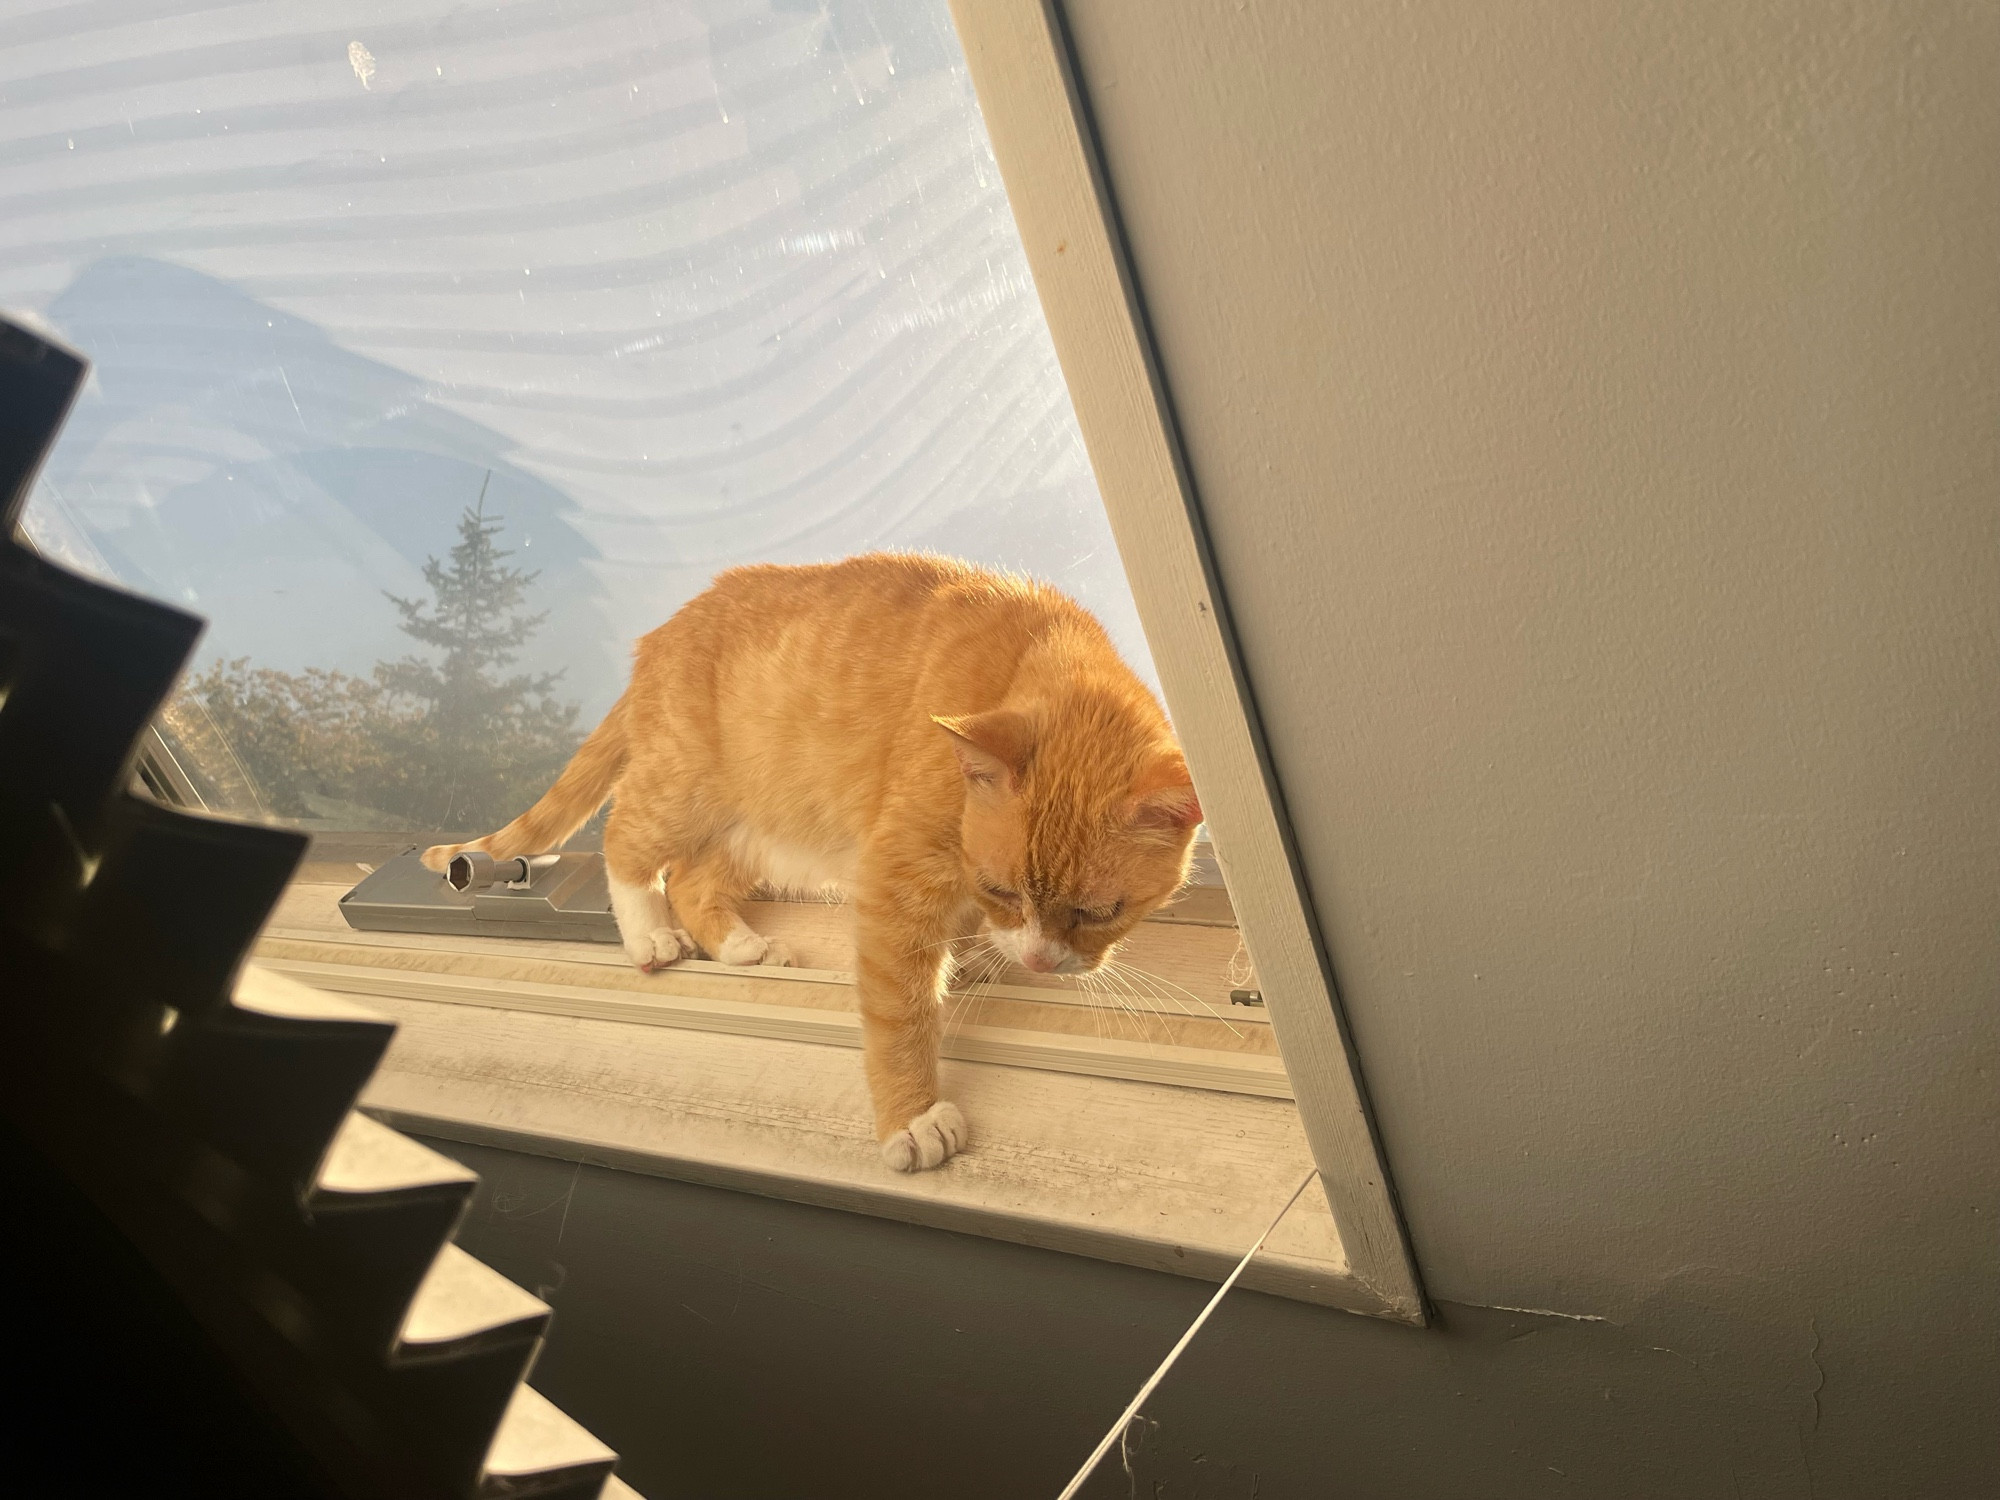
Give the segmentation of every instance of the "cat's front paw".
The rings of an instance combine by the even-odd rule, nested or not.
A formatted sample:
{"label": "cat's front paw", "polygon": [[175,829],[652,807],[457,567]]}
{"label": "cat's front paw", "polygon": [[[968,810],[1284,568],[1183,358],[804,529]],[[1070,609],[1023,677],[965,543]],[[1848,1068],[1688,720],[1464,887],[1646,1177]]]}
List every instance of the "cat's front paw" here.
{"label": "cat's front paw", "polygon": [[764,937],[745,926],[736,929],[722,944],[717,957],[722,963],[746,966],[789,966],[794,962],[789,948],[780,941]]}
{"label": "cat's front paw", "polygon": [[941,1100],[882,1143],[883,1158],[895,1171],[908,1172],[933,1168],[962,1149],[968,1138],[966,1122],[957,1105]]}
{"label": "cat's front paw", "polygon": [[680,929],[660,927],[635,940],[628,939],[625,946],[635,965],[647,973],[669,965],[696,953],[696,945],[688,933]]}

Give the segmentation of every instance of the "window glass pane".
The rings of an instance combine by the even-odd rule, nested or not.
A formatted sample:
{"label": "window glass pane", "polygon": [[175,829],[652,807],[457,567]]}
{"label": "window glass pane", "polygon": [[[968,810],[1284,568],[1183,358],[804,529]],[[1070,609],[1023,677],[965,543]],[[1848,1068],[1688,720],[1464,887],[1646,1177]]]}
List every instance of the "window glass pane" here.
{"label": "window glass pane", "polygon": [[197,611],[212,621],[195,687],[168,715],[169,740],[218,805],[329,827],[492,827],[526,805],[621,688],[629,645],[731,563],[820,560],[878,547],[928,547],[1050,578],[1095,609],[1143,676],[1152,670],[943,0],[577,0],[258,3],[179,8],[139,0],[10,10],[0,22],[0,306],[36,317],[95,361],[92,381],[31,501],[28,532],[50,554]]}

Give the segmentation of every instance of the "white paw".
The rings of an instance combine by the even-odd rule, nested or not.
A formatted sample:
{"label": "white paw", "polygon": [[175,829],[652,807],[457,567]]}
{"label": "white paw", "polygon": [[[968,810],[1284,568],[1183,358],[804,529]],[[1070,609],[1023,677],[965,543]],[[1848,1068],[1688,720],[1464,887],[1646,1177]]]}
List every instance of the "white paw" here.
{"label": "white paw", "polygon": [[908,1172],[935,1167],[964,1147],[968,1137],[966,1122],[958,1107],[947,1101],[940,1101],[882,1143],[882,1153],[885,1160],[895,1171]]}
{"label": "white paw", "polygon": [[748,966],[789,966],[792,962],[790,951],[784,944],[756,933],[746,926],[739,926],[723,942],[717,957],[724,964]]}
{"label": "white paw", "polygon": [[628,954],[639,969],[649,972],[673,964],[682,958],[693,955],[696,949],[693,939],[684,930],[661,927],[634,941],[628,941],[626,945]]}

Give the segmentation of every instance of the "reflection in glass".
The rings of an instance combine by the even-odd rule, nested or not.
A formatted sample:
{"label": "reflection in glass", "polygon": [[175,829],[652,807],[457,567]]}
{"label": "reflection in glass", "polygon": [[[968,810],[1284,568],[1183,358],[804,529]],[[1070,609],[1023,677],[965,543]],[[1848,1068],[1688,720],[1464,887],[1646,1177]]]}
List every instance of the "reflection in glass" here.
{"label": "reflection in glass", "polygon": [[1150,665],[943,0],[779,0],[670,4],[621,0],[236,6],[165,17],[135,0],[0,18],[0,308],[35,317],[93,358],[96,373],[30,503],[29,534],[54,556],[198,611],[212,622],[195,678],[164,726],[216,804],[326,827],[486,827],[511,815],[620,690],[628,645],[731,563],[820,560],[874,547],[930,547],[1051,578],[1096,610],[1144,675]]}

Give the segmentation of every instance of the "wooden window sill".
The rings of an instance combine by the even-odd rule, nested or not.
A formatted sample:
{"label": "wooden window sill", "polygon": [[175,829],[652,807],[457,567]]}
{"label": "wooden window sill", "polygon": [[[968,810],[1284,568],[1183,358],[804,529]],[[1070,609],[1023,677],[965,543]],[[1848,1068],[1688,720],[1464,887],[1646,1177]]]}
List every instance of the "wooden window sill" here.
{"label": "wooden window sill", "polygon": [[[968,1112],[972,1146],[937,1172],[901,1175],[884,1165],[872,1138],[850,982],[844,968],[750,972],[699,963],[641,976],[611,946],[423,937],[346,931],[334,905],[341,887],[300,885],[291,892],[257,947],[256,963],[318,987],[346,992],[400,1023],[397,1037],[362,1101],[368,1111],[405,1130],[742,1190],[1218,1281],[1313,1162],[1263,1016],[1240,1007],[1228,1026],[1157,1000],[1156,1009],[1114,1016],[1023,984],[964,1000],[945,1064],[946,1093]],[[1404,1318],[1404,1311],[1353,1275],[1320,1185],[1313,1185],[1244,1278],[1253,1289],[1364,1313]],[[792,918],[837,925],[838,914],[759,907],[752,924],[780,929]],[[811,937],[801,960],[838,959]]]}
{"label": "wooden window sill", "polygon": [[[899,1175],[883,1163],[869,1129],[865,1086],[851,1051],[812,1043],[377,996],[369,1004],[399,1023],[396,1039],[361,1101],[366,1111],[405,1131],[683,1180],[978,1235],[1214,1281],[1224,1276],[1313,1162],[1294,1108],[1283,1100],[966,1061],[945,1064],[946,1089],[971,1120],[971,1146],[935,1172]],[[1314,1183],[1245,1275],[1247,1287],[1376,1316],[1403,1314],[1351,1273],[1322,1190]]]}

